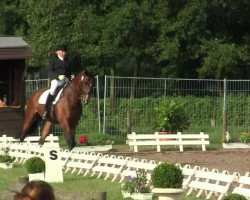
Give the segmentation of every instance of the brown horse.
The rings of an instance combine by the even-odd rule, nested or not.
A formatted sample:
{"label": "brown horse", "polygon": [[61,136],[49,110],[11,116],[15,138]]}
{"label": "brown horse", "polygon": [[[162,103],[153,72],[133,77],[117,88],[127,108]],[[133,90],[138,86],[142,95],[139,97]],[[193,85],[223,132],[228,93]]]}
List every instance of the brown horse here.
{"label": "brown horse", "polygon": [[[94,76],[86,71],[81,72],[65,87],[60,96],[60,98],[54,107],[54,113],[51,112],[49,119],[45,122],[39,142],[42,145],[51,130],[53,124],[60,124],[62,128],[68,145],[71,150],[76,146],[75,137],[76,127],[79,120],[82,114],[82,106],[80,97],[82,96],[84,103],[88,103],[91,93]],[[47,88],[43,88],[36,91],[32,94],[28,101],[24,123],[20,139],[21,143],[27,135],[31,135],[37,128],[42,116],[44,112],[44,104],[39,104],[39,98]]]}

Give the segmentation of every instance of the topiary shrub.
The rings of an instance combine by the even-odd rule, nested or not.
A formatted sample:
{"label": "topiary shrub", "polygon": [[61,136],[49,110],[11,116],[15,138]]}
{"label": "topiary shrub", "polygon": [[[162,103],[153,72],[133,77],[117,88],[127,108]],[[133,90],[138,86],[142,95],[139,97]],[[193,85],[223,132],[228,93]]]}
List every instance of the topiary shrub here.
{"label": "topiary shrub", "polygon": [[169,163],[162,163],[157,166],[154,169],[151,176],[152,183],[154,188],[182,188],[183,179],[184,177],[181,169],[173,164]]}
{"label": "topiary shrub", "polygon": [[28,172],[28,173],[32,174],[36,173],[40,173],[45,172],[45,162],[42,158],[38,157],[31,157],[33,158],[29,158],[25,163],[25,166]]}
{"label": "topiary shrub", "polygon": [[224,200],[247,200],[247,198],[242,195],[238,194],[228,194],[230,195],[226,195],[223,199]]}
{"label": "topiary shrub", "polygon": [[0,155],[0,163],[13,163],[15,159],[13,158],[9,155]]}

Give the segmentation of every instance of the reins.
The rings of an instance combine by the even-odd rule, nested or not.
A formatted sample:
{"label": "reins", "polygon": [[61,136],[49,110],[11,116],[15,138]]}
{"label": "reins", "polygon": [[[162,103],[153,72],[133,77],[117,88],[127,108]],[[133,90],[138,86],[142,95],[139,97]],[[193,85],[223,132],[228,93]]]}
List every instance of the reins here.
{"label": "reins", "polygon": [[[74,96],[78,97],[79,98],[83,95],[84,95],[88,96],[91,91],[85,92],[83,88],[84,87],[83,84],[86,83],[89,85],[89,89],[90,88],[92,87],[92,83],[88,80],[87,79],[84,74],[80,74],[76,76],[67,86],[67,87],[68,88],[64,88],[66,92],[66,89],[69,90],[74,90],[75,92],[74,91]],[[63,92],[63,96],[65,96],[65,94],[67,93]],[[79,76],[81,77],[78,77]],[[76,79],[78,80],[75,80]]]}

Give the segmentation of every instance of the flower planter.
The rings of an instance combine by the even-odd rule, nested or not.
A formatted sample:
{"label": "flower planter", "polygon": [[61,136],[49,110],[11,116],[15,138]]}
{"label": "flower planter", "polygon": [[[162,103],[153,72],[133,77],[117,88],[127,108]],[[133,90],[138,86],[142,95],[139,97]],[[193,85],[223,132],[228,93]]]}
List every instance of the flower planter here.
{"label": "flower planter", "polygon": [[46,180],[43,178],[45,177],[43,172],[41,173],[39,173],[29,174],[29,181],[36,180],[44,180],[42,181]]}
{"label": "flower planter", "polygon": [[223,143],[223,148],[231,149],[236,148],[250,148],[250,143]]}
{"label": "flower planter", "polygon": [[123,198],[127,198],[132,196],[132,194],[128,193],[130,192],[122,191]]}
{"label": "flower planter", "polygon": [[84,152],[91,151],[89,152],[102,151],[107,151],[113,148],[113,146],[111,145],[98,145],[96,146],[79,146],[74,148],[73,150],[76,151]]}
{"label": "flower planter", "polygon": [[153,187],[152,192],[158,196],[158,200],[179,200],[181,194],[184,190],[180,188],[181,189],[175,188],[154,188]]}
{"label": "flower planter", "polygon": [[13,163],[0,163],[0,168],[7,169],[13,168]]}
{"label": "flower planter", "polygon": [[152,200],[153,196],[153,193],[135,193],[131,194],[127,192],[123,191],[122,192],[123,198],[127,198],[129,197],[135,200]]}
{"label": "flower planter", "polygon": [[[170,132],[159,132],[160,135],[173,134]],[[171,139],[164,139],[161,138],[158,140],[162,141],[166,141]]]}
{"label": "flower planter", "polygon": [[131,198],[135,200],[152,200],[153,196],[153,193],[135,193],[131,195]]}

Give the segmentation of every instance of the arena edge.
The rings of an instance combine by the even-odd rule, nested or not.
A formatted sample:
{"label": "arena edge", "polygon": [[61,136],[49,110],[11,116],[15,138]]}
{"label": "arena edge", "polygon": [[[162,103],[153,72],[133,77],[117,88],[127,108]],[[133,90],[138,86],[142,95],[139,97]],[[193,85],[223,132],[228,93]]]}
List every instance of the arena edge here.
{"label": "arena edge", "polygon": [[223,148],[229,149],[240,148],[250,148],[250,143],[223,143]]}
{"label": "arena edge", "polygon": [[[231,137],[228,131],[227,130],[225,140],[223,144],[223,148],[231,149],[238,148],[250,148],[250,142],[249,144],[250,138],[250,133],[248,133],[244,132],[240,133],[239,138],[236,140],[231,138]],[[241,141],[239,142],[233,142],[235,141]]]}

